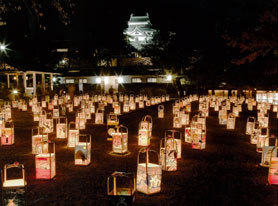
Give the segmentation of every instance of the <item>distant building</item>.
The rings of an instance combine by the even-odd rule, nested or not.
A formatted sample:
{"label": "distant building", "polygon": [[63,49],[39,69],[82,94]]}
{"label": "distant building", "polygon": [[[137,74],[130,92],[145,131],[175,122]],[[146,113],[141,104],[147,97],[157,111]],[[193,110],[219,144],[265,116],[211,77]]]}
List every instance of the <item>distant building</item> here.
{"label": "distant building", "polygon": [[151,27],[152,25],[150,21],[148,13],[147,12],[145,16],[134,16],[132,13],[128,22],[128,28],[124,31],[124,35],[126,35],[129,43],[134,47],[139,50],[142,49],[142,46],[147,44],[151,42],[156,31],[157,30],[152,29]]}

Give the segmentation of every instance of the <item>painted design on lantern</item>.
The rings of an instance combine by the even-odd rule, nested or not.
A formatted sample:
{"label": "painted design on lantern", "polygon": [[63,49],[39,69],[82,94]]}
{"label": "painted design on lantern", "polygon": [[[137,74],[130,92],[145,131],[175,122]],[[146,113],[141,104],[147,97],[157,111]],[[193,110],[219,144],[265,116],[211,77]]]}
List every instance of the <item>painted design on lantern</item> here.
{"label": "painted design on lantern", "polygon": [[53,120],[51,119],[45,119],[44,124],[43,122],[44,129],[44,133],[49,133],[53,132]]}
{"label": "painted design on lantern", "polygon": [[278,184],[278,158],[276,157],[272,157],[271,160],[271,162],[269,170],[269,183],[272,184]]}
{"label": "painted design on lantern", "polygon": [[142,130],[144,129],[140,129],[139,132],[138,145],[143,146],[148,146],[150,143],[149,139],[148,132],[146,129]]}
{"label": "painted design on lantern", "polygon": [[66,138],[66,124],[57,124],[57,132],[56,137],[59,138]]}

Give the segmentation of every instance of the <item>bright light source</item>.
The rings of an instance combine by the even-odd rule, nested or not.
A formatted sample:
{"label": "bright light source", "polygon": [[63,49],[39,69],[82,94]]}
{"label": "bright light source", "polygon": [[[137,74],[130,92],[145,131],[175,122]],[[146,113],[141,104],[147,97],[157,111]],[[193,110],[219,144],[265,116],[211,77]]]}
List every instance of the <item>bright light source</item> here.
{"label": "bright light source", "polygon": [[6,49],[6,45],[2,44],[0,44],[0,49],[1,51],[5,51]]}
{"label": "bright light source", "polygon": [[122,84],[123,82],[123,77],[118,77],[117,82],[118,80],[118,83]]}
{"label": "bright light source", "polygon": [[14,94],[18,94],[18,90],[13,90],[12,93]]}
{"label": "bright light source", "polygon": [[13,78],[15,81],[17,79],[15,75]]}
{"label": "bright light source", "polygon": [[96,83],[99,84],[101,83],[101,78],[99,77],[96,78]]}
{"label": "bright light source", "polygon": [[109,78],[108,77],[104,77],[104,83],[107,84],[109,83]]}
{"label": "bright light source", "polygon": [[65,64],[66,62],[67,61],[63,59],[62,62],[62,64]]}
{"label": "bright light source", "polygon": [[53,82],[56,82],[57,78],[55,77],[53,77],[52,81],[53,79]]}
{"label": "bright light source", "polygon": [[166,79],[168,80],[166,81],[171,81],[172,79],[172,75],[167,75]]}

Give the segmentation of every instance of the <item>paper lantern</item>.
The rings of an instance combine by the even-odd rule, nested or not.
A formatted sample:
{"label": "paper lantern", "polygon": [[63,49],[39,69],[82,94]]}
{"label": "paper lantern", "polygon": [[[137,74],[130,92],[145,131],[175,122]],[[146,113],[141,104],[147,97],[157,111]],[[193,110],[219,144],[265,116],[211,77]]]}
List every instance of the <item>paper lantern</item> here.
{"label": "paper lantern", "polygon": [[49,102],[48,103],[48,110],[52,111],[54,107],[53,101]]}
{"label": "paper lantern", "polygon": [[48,140],[48,136],[47,134],[43,134],[43,128],[37,127],[32,129],[32,154],[38,154],[42,153],[42,147],[41,142],[47,142]]}
{"label": "paper lantern", "polygon": [[56,138],[67,138],[67,118],[65,117],[60,117],[57,119],[56,130]]}
{"label": "paper lantern", "polygon": [[164,106],[163,105],[159,105],[158,108],[158,118],[164,118]]}
{"label": "paper lantern", "polygon": [[79,110],[76,114],[75,123],[76,121],[76,129],[77,129],[81,130],[86,128],[86,119],[84,111],[83,113],[82,110]]}
{"label": "paper lantern", "polygon": [[136,108],[136,103],[133,101],[131,101],[129,102],[130,110],[135,110]]}
{"label": "paper lantern", "polygon": [[79,135],[76,142],[75,149],[74,161],[75,165],[80,165],[85,166],[90,164],[91,160],[91,135],[85,134],[79,134]]}
{"label": "paper lantern", "polygon": [[139,108],[144,108],[144,101],[139,101]]}
{"label": "paper lantern", "polygon": [[98,108],[96,111],[95,116],[95,124],[103,124],[104,122],[104,111]]}
{"label": "paper lantern", "polygon": [[166,100],[166,99],[165,95],[162,95],[161,98],[161,102],[165,102]]}
{"label": "paper lantern", "polygon": [[6,121],[10,119],[11,119],[11,105],[4,105],[5,119]]}
{"label": "paper lantern", "polygon": [[167,93],[166,96],[166,101],[170,101],[170,97]]}
{"label": "paper lantern", "polygon": [[239,109],[237,105],[234,105],[233,108],[233,114],[235,117],[239,117]]}
{"label": "paper lantern", "polygon": [[185,129],[185,142],[190,143],[192,143],[191,134],[191,126],[186,126]]}
{"label": "paper lantern", "polygon": [[175,140],[177,144],[177,158],[179,159],[181,158],[182,150],[182,133],[180,131],[174,130],[166,130],[165,133],[165,137],[173,137]]}
{"label": "paper lantern", "polygon": [[79,134],[79,129],[76,128],[76,126],[75,122],[70,122],[68,128],[69,128],[68,131],[68,140],[67,147],[70,148],[74,148]]}
{"label": "paper lantern", "polygon": [[50,142],[41,142],[42,151],[41,153],[36,155],[35,158],[36,175],[36,179],[51,179],[55,177],[56,173],[55,151],[55,144],[56,143],[48,141]]}
{"label": "paper lantern", "polygon": [[151,102],[148,98],[146,101],[146,105],[147,107],[151,106]]}
{"label": "paper lantern", "polygon": [[[138,191],[147,195],[158,193],[161,191],[162,171],[162,166],[158,163],[159,157],[157,152],[148,148],[143,148],[138,151],[137,165],[137,180],[136,187]],[[150,160],[150,154],[155,155],[157,158],[157,162],[151,161]],[[144,153],[145,155],[145,162],[141,162],[141,157]]]}
{"label": "paper lantern", "polygon": [[205,149],[206,145],[206,130],[205,130],[201,128],[202,126],[199,122],[197,125],[199,126],[195,127],[191,126],[191,133],[192,145],[192,149],[201,149],[199,150]]}
{"label": "paper lantern", "polygon": [[107,178],[107,192],[109,203],[110,206],[116,206],[125,205],[132,206],[133,203],[135,199],[135,193],[136,189],[135,182],[135,178],[133,173],[119,172],[113,172],[111,176]]}
{"label": "paper lantern", "polygon": [[39,127],[43,127],[43,124],[46,118],[46,111],[45,110],[41,110],[41,112],[39,118]]}
{"label": "paper lantern", "polygon": [[14,125],[12,121],[13,120],[9,120],[9,121],[4,122],[2,130],[1,143],[1,145],[10,145],[14,144]]}
{"label": "paper lantern", "polygon": [[118,115],[122,114],[121,113],[121,105],[119,103],[115,103],[114,106],[114,113]]}
{"label": "paper lantern", "polygon": [[12,108],[18,108],[18,101],[12,101]]}
{"label": "paper lantern", "polygon": [[109,138],[108,136],[109,140],[112,140],[112,135],[115,131],[115,126],[119,125],[119,120],[116,114],[112,113],[109,113],[107,117],[107,132],[109,136]]}
{"label": "paper lantern", "polygon": [[60,114],[59,111],[59,106],[54,106],[53,111],[53,119],[58,119]]}
{"label": "paper lantern", "polygon": [[271,186],[273,184],[277,185],[278,183],[278,152],[277,154],[278,147],[276,146],[271,150],[270,163],[268,174],[268,182]]}
{"label": "paper lantern", "polygon": [[[25,172],[24,165],[17,162],[16,162],[12,164],[5,164],[4,167],[4,171],[2,189],[2,200],[3,198],[2,205],[5,206],[26,206],[26,199],[25,195],[26,191],[27,183],[25,179]],[[10,171],[11,173],[13,175],[10,175]]]}
{"label": "paper lantern", "polygon": [[272,151],[273,150],[276,145],[277,147],[277,138],[275,138],[275,145],[270,146],[269,143],[269,142],[271,138],[267,137],[266,136],[264,145],[262,149],[261,161],[260,165],[263,167],[269,167],[270,163],[270,159]]}
{"label": "paper lantern", "polygon": [[43,133],[52,133],[53,131],[54,124],[53,122],[52,113],[46,113],[46,117],[43,123]]}
{"label": "paper lantern", "polygon": [[123,107],[123,112],[125,112],[125,113],[129,112],[130,106],[129,107],[129,102],[124,102]]}
{"label": "paper lantern", "polygon": [[249,117],[247,118],[246,129],[246,135],[250,135],[254,132],[253,131],[255,125],[256,119],[255,117]]}
{"label": "paper lantern", "polygon": [[181,128],[182,127],[180,114],[179,113],[175,113],[173,119],[173,127],[176,128]]}
{"label": "paper lantern", "polygon": [[178,148],[177,143],[173,137],[169,136],[168,137],[162,138],[160,144],[160,164],[162,165],[162,169],[166,171],[176,171],[177,169],[177,146]]}
{"label": "paper lantern", "polygon": [[235,129],[235,124],[236,118],[233,113],[229,113],[228,115],[227,124],[227,129]]}
{"label": "paper lantern", "polygon": [[269,146],[269,142],[265,141],[268,136],[269,136],[269,132],[268,128],[261,128],[257,139],[256,150],[258,153],[262,153],[263,147],[265,146]]}
{"label": "paper lantern", "polygon": [[223,109],[219,110],[218,119],[219,117],[219,124],[222,125],[226,125],[227,123],[228,116],[227,115],[227,110],[222,108]]}
{"label": "paper lantern", "polygon": [[150,144],[150,140],[152,133],[152,119],[150,115],[147,115],[143,117],[141,122],[139,123],[138,140],[138,145],[141,146],[148,146]]}
{"label": "paper lantern", "polygon": [[124,126],[120,125],[121,126],[115,126],[115,130],[112,134],[112,151],[115,153],[120,154],[124,154],[128,152],[128,128]]}

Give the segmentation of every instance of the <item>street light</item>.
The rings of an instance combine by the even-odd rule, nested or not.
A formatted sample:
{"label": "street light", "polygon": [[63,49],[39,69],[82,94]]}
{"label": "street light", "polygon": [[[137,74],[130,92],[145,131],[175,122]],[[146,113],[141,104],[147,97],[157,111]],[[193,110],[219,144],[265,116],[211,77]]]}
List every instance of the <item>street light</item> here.
{"label": "street light", "polygon": [[119,84],[122,84],[123,82],[123,77],[118,77],[118,79],[117,80]]}
{"label": "street light", "polygon": [[6,50],[6,45],[5,45],[1,43],[0,44],[0,48],[1,52],[5,52]]}
{"label": "street light", "polygon": [[99,84],[101,83],[101,78],[99,77],[96,78],[96,83]]}
{"label": "street light", "polygon": [[172,75],[167,75],[166,78],[167,81],[172,81]]}

